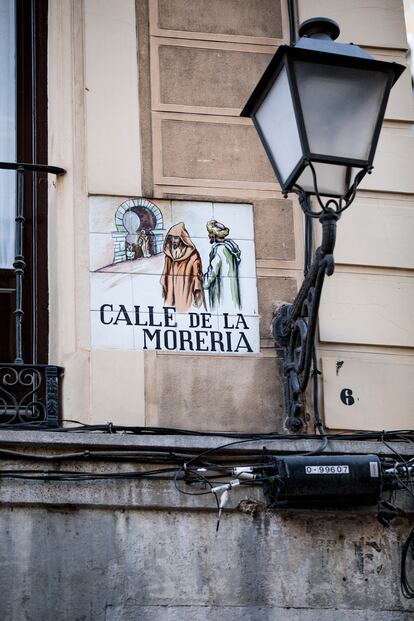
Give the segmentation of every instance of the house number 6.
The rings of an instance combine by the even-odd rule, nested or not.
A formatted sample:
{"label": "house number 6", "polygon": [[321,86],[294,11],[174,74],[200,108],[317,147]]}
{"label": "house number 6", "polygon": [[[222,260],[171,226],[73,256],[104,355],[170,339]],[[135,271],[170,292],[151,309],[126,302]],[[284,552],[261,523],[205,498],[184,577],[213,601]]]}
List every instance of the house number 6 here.
{"label": "house number 6", "polygon": [[353,392],[350,388],[345,388],[341,390],[340,397],[341,400],[345,405],[350,406],[354,404],[355,400],[353,396]]}

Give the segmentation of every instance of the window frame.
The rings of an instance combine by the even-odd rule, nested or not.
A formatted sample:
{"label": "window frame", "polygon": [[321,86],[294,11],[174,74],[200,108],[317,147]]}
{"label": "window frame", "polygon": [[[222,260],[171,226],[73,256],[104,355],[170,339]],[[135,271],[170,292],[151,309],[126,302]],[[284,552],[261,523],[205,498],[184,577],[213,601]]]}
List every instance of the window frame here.
{"label": "window frame", "polygon": [[[47,0],[16,0],[16,162],[46,164],[48,157],[47,117],[47,28],[48,6]],[[23,282],[23,328],[22,333],[24,361],[32,363],[48,363],[48,280],[47,257],[48,252],[47,225],[47,175],[43,173],[26,173],[24,181],[24,217],[23,250],[26,263]],[[15,359],[15,275],[13,269],[0,269],[0,319],[4,327],[0,339],[0,360],[11,361]]]}

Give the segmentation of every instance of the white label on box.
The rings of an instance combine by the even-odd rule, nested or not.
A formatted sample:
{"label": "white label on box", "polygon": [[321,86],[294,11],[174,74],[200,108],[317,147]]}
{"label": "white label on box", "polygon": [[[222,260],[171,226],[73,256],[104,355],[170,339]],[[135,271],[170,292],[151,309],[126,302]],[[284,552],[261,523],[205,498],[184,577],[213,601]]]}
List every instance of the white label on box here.
{"label": "white label on box", "polygon": [[378,478],[379,476],[378,462],[369,462],[370,468],[370,474],[371,478]]}
{"label": "white label on box", "polygon": [[349,474],[349,465],[327,465],[325,466],[306,466],[305,469],[306,474],[319,474],[323,475],[336,474]]}

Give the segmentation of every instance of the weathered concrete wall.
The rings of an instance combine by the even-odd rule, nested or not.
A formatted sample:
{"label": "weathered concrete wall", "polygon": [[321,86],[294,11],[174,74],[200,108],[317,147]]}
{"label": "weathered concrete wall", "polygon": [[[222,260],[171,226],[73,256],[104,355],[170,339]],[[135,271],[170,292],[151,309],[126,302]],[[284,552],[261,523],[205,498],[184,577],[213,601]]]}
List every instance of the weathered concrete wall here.
{"label": "weathered concrete wall", "polygon": [[[398,497],[397,504],[407,510],[407,517],[395,519],[387,530],[376,520],[376,506],[346,511],[269,511],[263,507],[260,487],[238,487],[232,491],[217,534],[213,496],[180,496],[171,480],[109,480],[70,482],[29,481],[2,479],[0,489],[0,619],[6,621],[376,621],[410,621],[414,605],[401,597],[399,582],[401,547],[411,527],[414,504]],[[143,470],[149,466],[132,460],[131,451],[165,449],[200,451],[207,446],[219,446],[227,441],[223,438],[138,437],[125,435],[18,432],[0,433],[1,448],[46,455],[90,451],[89,457],[59,464],[19,461],[3,455],[2,469],[22,469],[88,471],[103,473]],[[390,453],[390,449],[379,443],[332,442],[327,451]],[[270,443],[269,450],[280,451],[313,449],[316,442],[287,440]],[[260,445],[253,443],[229,448],[227,458],[245,455]],[[398,443],[398,451],[410,456],[410,446]],[[103,455],[104,450],[119,451],[112,461]],[[121,460],[119,452],[127,449],[130,458]]]}
{"label": "weathered concrete wall", "polygon": [[9,621],[91,621],[236,620],[261,621],[275,619],[322,621],[329,619],[407,621],[412,617],[408,603],[401,600],[398,577],[400,539],[408,529],[408,523],[401,523],[385,532],[373,515],[356,516],[348,514],[280,515],[262,511],[255,517],[238,512],[225,514],[219,533],[215,533],[214,513],[180,511],[92,510],[69,507],[3,507],[1,511],[1,563],[0,584],[2,619]]}

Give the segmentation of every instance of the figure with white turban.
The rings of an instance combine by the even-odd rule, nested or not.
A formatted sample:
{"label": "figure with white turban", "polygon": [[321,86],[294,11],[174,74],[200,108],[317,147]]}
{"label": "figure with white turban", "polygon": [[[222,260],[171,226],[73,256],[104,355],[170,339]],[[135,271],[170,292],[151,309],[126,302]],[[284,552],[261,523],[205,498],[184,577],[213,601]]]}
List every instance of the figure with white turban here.
{"label": "figure with white turban", "polygon": [[209,220],[206,225],[209,239],[212,246],[209,256],[209,266],[206,273],[203,276],[203,288],[208,291],[208,295],[210,310],[216,309],[232,300],[235,310],[239,310],[241,306],[239,275],[239,267],[241,259],[241,252],[239,247],[235,241],[228,238],[229,232],[229,228],[216,220]]}

